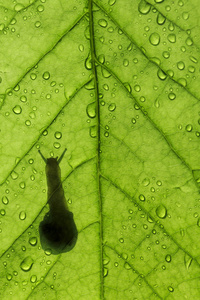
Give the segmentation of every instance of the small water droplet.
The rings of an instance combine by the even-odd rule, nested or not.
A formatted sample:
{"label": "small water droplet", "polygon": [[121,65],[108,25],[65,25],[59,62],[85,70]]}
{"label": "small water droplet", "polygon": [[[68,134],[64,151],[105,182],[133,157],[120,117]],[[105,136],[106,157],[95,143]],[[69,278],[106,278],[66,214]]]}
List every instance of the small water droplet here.
{"label": "small water droplet", "polygon": [[113,111],[116,109],[116,104],[115,103],[111,103],[108,107],[108,110],[112,112]]}
{"label": "small water droplet", "polygon": [[1,209],[0,211],[0,215],[5,216],[6,212],[5,209]]}
{"label": "small water droplet", "polygon": [[139,195],[139,200],[141,201],[145,201],[145,196],[142,194]]}
{"label": "small water droplet", "polygon": [[149,38],[150,43],[154,46],[157,46],[160,42],[160,35],[157,33],[155,32],[151,34]]}
{"label": "small water droplet", "polygon": [[108,24],[108,22],[104,19],[100,19],[98,22],[98,23],[101,27],[106,28]]}
{"label": "small water droplet", "polygon": [[96,103],[94,102],[89,104],[88,103],[86,110],[86,114],[87,112],[88,117],[93,118],[97,117],[96,116]]}
{"label": "small water droplet", "polygon": [[29,241],[30,245],[35,246],[37,243],[37,237],[32,237],[28,239],[30,240]]}
{"label": "small water droplet", "polygon": [[26,272],[30,271],[32,267],[34,262],[32,258],[29,256],[27,257],[21,262],[20,267],[24,272]]}
{"label": "small water droplet", "polygon": [[193,130],[193,126],[190,124],[188,124],[188,126],[187,124],[185,128],[187,132],[191,132]]}
{"label": "small water droplet", "polygon": [[97,136],[97,126],[95,125],[93,126],[91,126],[89,130],[89,133],[92,138],[96,138]]}
{"label": "small water droplet", "polygon": [[2,202],[5,206],[6,205],[9,203],[9,199],[5,196],[3,196],[2,198]]}
{"label": "small water droplet", "polygon": [[171,255],[167,254],[165,257],[165,261],[169,263],[171,262]]}
{"label": "small water droplet", "polygon": [[21,114],[22,110],[21,106],[19,105],[17,105],[13,108],[13,112],[16,114]]}
{"label": "small water droplet", "polygon": [[21,211],[19,215],[19,219],[21,220],[25,220],[26,218],[26,212],[25,211]]}
{"label": "small water droplet", "polygon": [[37,280],[37,276],[36,275],[32,275],[30,279],[31,284],[32,283],[35,283]]}
{"label": "small water droplet", "polygon": [[170,33],[167,37],[169,42],[174,43],[176,42],[176,35],[171,33],[171,35]]}
{"label": "small water droplet", "polygon": [[165,206],[161,204],[162,205],[159,205],[156,209],[156,213],[158,217],[162,219],[166,218],[167,214],[167,210]]}
{"label": "small water droplet", "polygon": [[48,80],[50,78],[50,74],[47,70],[46,72],[44,72],[42,77],[44,78],[42,79]]}

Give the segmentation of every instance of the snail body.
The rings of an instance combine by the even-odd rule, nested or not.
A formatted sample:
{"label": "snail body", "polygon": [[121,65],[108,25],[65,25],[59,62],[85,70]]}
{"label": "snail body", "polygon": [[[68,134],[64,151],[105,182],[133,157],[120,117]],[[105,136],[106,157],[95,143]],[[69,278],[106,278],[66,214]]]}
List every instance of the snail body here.
{"label": "snail body", "polygon": [[49,158],[45,159],[41,152],[39,152],[46,164],[46,169],[45,167],[46,174],[48,191],[47,194],[47,202],[49,206],[49,212],[45,215],[43,221],[39,224],[39,229],[41,244],[43,249],[51,248],[53,254],[56,254],[69,251],[75,246],[78,234],[76,226],[73,217],[73,213],[68,210],[68,208],[63,189],[61,179],[61,170],[59,164],[63,157],[67,149],[65,149],[60,158]]}

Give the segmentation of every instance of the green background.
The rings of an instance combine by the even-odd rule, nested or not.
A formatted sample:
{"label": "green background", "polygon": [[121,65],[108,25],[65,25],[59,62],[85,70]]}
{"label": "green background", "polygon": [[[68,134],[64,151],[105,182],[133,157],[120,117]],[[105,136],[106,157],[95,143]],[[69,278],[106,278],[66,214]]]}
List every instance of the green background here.
{"label": "green background", "polygon": [[[200,153],[199,149],[200,137],[200,51],[199,25],[200,16],[199,1],[195,0],[88,0],[22,0],[0,0],[0,199],[0,299],[12,299],[109,300],[200,299],[199,275],[200,271]],[[38,152],[39,148],[45,157],[60,156],[66,146],[67,151],[60,165],[62,173],[63,186],[69,209],[73,212],[79,234],[76,246],[69,252],[53,256],[49,248],[46,252],[41,248],[38,227],[48,209],[45,165]]]}

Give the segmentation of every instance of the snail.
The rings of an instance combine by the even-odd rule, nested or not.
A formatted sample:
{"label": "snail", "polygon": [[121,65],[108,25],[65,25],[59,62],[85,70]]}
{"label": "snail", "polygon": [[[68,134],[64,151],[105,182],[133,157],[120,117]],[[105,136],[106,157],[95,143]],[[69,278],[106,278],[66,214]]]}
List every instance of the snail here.
{"label": "snail", "polygon": [[59,164],[63,158],[67,150],[66,147],[59,159],[51,157],[46,159],[43,155],[40,150],[37,150],[46,164],[46,169],[45,167],[46,174],[48,191],[47,196],[48,199],[47,202],[49,206],[49,212],[45,215],[43,220],[40,222],[39,229],[40,239],[42,247],[45,250],[50,247],[52,254],[57,254],[70,251],[75,245],[77,239],[78,233],[73,217],[73,213],[68,210],[68,208],[63,189],[61,179],[61,170]]}

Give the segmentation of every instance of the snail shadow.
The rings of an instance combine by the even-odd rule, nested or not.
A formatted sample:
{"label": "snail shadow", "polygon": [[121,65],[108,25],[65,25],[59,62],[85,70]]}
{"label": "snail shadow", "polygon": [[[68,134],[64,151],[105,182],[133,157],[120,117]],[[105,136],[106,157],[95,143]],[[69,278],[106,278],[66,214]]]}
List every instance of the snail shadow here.
{"label": "snail shadow", "polygon": [[45,215],[43,221],[40,222],[39,228],[40,240],[42,248],[45,252],[47,249],[51,249],[51,254],[57,255],[63,253],[68,252],[73,249],[77,241],[78,233],[73,217],[73,213],[65,209],[58,214],[52,213],[51,210]]}

